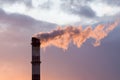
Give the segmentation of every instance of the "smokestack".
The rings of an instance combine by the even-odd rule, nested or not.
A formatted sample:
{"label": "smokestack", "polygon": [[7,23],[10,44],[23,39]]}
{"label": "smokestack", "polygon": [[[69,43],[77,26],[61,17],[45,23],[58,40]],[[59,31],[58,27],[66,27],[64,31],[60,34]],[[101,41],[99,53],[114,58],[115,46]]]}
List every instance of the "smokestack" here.
{"label": "smokestack", "polygon": [[32,44],[31,42],[32,48],[32,63],[31,61],[32,65],[32,80],[40,80],[40,62],[41,64],[40,57],[40,39],[38,39],[34,37],[32,37]]}

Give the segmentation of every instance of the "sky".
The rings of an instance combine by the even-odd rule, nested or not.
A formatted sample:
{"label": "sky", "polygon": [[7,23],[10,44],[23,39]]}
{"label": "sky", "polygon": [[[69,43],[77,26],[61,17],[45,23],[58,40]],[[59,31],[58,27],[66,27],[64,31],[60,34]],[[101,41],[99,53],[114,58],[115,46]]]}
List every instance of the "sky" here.
{"label": "sky", "polygon": [[[112,23],[120,18],[120,1],[118,0],[0,0],[0,55],[0,80],[31,80],[31,39],[32,35],[33,35],[40,32],[49,32],[55,29],[59,26],[60,26],[65,29],[65,26],[71,25],[74,27],[82,26],[84,28],[88,27],[86,26],[90,26],[93,28],[100,24],[107,24]],[[120,30],[120,24],[118,24],[115,29],[108,34],[108,36],[101,40],[101,45],[100,45],[96,47],[93,46],[94,40],[92,39],[88,39],[80,48],[76,47],[73,43],[70,43],[68,49],[66,50],[61,49],[54,46],[50,46],[44,49],[42,47],[41,52],[41,62],[42,60],[41,67],[41,72],[42,80],[120,80],[120,45],[120,34],[119,36]]]}

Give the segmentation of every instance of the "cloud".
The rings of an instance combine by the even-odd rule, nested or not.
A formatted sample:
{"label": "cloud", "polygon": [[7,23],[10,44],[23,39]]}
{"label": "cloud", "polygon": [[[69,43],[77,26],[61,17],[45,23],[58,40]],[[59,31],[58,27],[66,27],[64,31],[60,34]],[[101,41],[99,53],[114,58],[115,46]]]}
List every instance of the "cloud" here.
{"label": "cloud", "polygon": [[[96,22],[98,18],[99,17],[112,16],[119,12],[119,7],[112,7],[109,3],[108,5],[107,0],[105,1],[107,2],[100,0],[69,0],[55,0],[57,1],[51,0],[20,0],[2,0],[1,3],[2,4],[0,7],[6,11],[6,12],[11,13],[19,13],[19,14],[31,16],[33,18],[41,21],[46,21],[58,24],[60,25],[73,24],[77,22],[84,23],[82,24],[87,23],[84,21],[88,20],[86,21],[90,23],[92,22],[90,21]],[[27,4],[31,5],[31,7],[27,5]]]}
{"label": "cloud", "polygon": [[[108,5],[115,6],[120,6],[120,1],[118,0],[81,0],[85,2],[85,3],[88,2],[93,2],[97,1],[103,3],[107,3]],[[80,0],[78,0],[78,1],[79,1]]]}
{"label": "cloud", "polygon": [[104,2],[108,4],[109,5],[116,6],[120,6],[120,0],[101,0]]}
{"label": "cloud", "polygon": [[30,7],[32,7],[32,0],[1,0],[0,3],[1,5],[8,4],[13,5],[11,4],[20,3],[18,4],[23,3],[27,6]]}
{"label": "cloud", "polygon": [[79,15],[79,17],[80,17],[84,16],[82,17],[92,18],[96,16],[95,10],[94,12],[90,6],[88,6],[88,2],[92,1],[90,0],[85,0],[79,1],[81,0],[74,1],[68,0],[63,2],[62,1],[61,8],[68,13],[75,14],[75,15]]}
{"label": "cloud", "polygon": [[76,10],[73,10],[73,13],[77,14],[77,15],[86,17],[90,18],[94,18],[96,15],[96,13],[88,6],[82,6],[80,7],[76,7]]}
{"label": "cloud", "polygon": [[30,16],[18,14],[17,13],[9,14],[4,11],[5,10],[0,9],[0,23],[2,24],[6,24],[6,26],[13,27],[16,29],[22,28],[30,30],[27,28],[32,28],[33,29],[37,27],[42,28],[48,28],[49,29],[56,26],[56,24],[48,23],[43,21],[39,21],[32,18]]}

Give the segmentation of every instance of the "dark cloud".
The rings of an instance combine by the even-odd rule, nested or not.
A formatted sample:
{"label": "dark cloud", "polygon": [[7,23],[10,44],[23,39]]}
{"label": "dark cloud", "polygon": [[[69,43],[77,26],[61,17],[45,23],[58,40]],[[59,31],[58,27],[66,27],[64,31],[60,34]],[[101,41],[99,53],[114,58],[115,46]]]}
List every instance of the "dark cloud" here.
{"label": "dark cloud", "polygon": [[73,13],[77,14],[81,16],[81,15],[89,18],[92,18],[96,16],[96,13],[88,6],[83,6],[79,7],[75,7],[77,8],[74,10],[73,9]]}
{"label": "dark cloud", "polygon": [[30,16],[18,14],[17,13],[11,14],[9,14],[5,13],[1,8],[0,11],[0,23],[5,24],[6,24],[10,27],[14,27],[15,29],[22,28],[30,30],[28,29],[30,28],[34,29],[38,27],[41,28],[42,28],[45,29],[43,28],[49,29],[56,26],[56,24],[48,23],[43,21],[39,21],[32,18]]}
{"label": "dark cloud", "polygon": [[92,10],[90,6],[87,5],[88,1],[89,2],[93,0],[81,0],[83,1],[79,0],[68,0],[63,2],[62,1],[61,7],[63,10],[69,13],[77,15],[82,16],[89,18],[92,18],[96,16],[96,15],[95,11]]}
{"label": "dark cloud", "polygon": [[0,16],[3,14],[5,14],[4,10],[0,8]]}
{"label": "dark cloud", "polygon": [[108,4],[108,5],[119,6],[120,6],[120,0],[101,0],[104,2]]}

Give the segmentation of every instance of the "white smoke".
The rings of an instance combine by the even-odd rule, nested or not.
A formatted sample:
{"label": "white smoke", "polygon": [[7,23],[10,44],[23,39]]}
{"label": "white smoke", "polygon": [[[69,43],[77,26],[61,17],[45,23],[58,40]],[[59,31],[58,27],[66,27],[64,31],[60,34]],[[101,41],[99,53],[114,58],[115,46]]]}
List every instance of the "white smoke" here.
{"label": "white smoke", "polygon": [[90,38],[94,39],[95,41],[93,45],[95,46],[99,46],[102,39],[106,37],[109,33],[110,32],[118,25],[118,21],[115,21],[115,22],[106,26],[106,25],[101,24],[97,25],[94,29],[90,26],[89,26],[84,29],[83,30],[82,26],[77,27],[71,26],[70,26],[63,28],[59,27],[56,29],[50,32],[46,33],[41,32],[37,34],[33,35],[33,37],[35,37],[39,39],[40,39],[42,49],[43,48],[44,48],[48,46],[51,46],[52,45],[60,48],[67,49],[70,42],[74,42],[72,43],[77,46],[79,49],[85,41]]}

